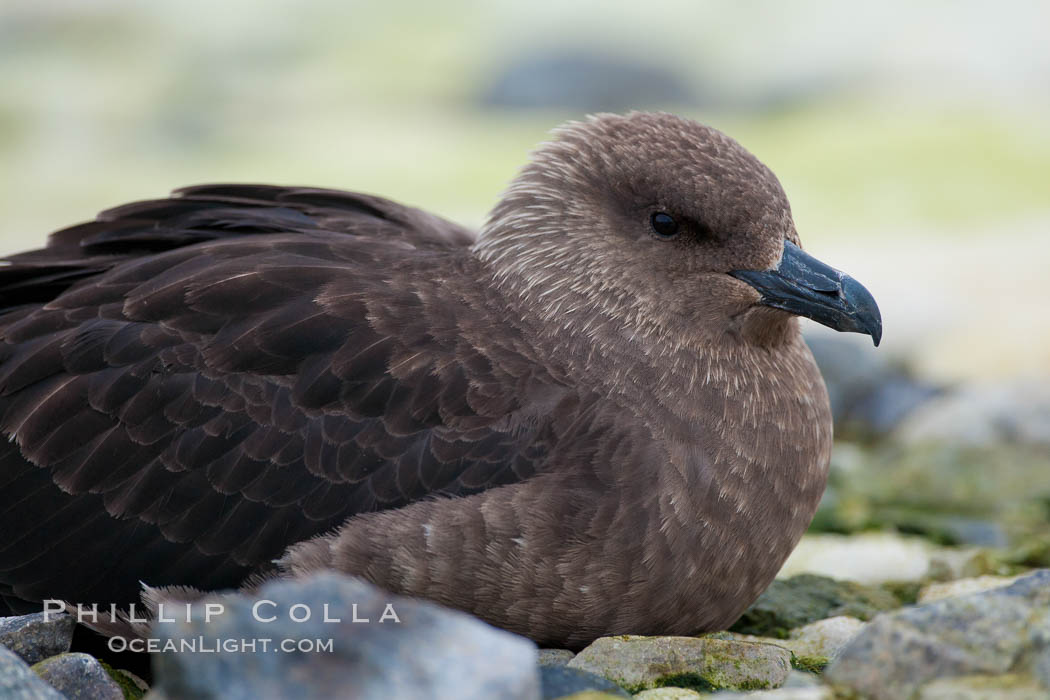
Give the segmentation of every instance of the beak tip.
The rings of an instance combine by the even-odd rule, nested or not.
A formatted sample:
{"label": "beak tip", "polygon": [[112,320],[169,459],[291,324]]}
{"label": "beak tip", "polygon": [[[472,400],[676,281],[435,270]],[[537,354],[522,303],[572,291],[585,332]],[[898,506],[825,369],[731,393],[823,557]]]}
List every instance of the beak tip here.
{"label": "beak tip", "polygon": [[883,334],[881,318],[878,314],[874,320],[865,330],[871,337],[875,347],[879,347]]}

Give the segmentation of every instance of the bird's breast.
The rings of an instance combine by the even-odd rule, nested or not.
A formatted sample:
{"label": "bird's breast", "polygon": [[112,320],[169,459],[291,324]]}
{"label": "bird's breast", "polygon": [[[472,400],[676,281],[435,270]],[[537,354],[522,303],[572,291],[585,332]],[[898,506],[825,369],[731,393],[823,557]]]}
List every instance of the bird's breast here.
{"label": "bird's breast", "polygon": [[667,405],[662,443],[667,456],[657,508],[672,550],[669,578],[679,580],[680,603],[674,607],[698,629],[718,629],[728,625],[768,586],[811,522],[825,487],[832,440],[831,414],[826,388],[805,346],[782,357],[738,359],[734,364],[697,368],[706,380],[694,384],[689,395]]}

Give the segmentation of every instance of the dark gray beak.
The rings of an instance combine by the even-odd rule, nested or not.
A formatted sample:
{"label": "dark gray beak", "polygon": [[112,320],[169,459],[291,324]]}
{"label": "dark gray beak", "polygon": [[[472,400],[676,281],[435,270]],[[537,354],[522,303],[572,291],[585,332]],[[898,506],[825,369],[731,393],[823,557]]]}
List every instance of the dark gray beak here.
{"label": "dark gray beak", "polygon": [[785,240],[783,256],[777,269],[765,271],[741,270],[728,273],[753,287],[762,294],[761,304],[809,318],[838,331],[863,333],[871,336],[876,347],[880,343],[882,332],[881,314],[873,297],[865,287],[851,277],[810,256],[793,243]]}

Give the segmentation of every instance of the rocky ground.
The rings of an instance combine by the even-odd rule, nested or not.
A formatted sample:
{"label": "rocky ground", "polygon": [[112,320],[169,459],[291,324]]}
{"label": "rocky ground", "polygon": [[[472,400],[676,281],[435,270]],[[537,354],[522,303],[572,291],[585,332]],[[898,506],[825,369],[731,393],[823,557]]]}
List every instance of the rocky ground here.
{"label": "rocky ground", "polygon": [[[774,700],[875,699],[1021,699],[1050,697],[1050,386],[1036,382],[941,386],[916,380],[906,365],[831,339],[812,340],[832,393],[838,439],[827,493],[812,527],[775,582],[729,631],[692,637],[613,637],[598,639],[581,652],[536,648],[531,642],[490,627],[466,615],[421,602],[395,598],[360,581],[334,576],[267,585],[254,597],[217,595],[197,605],[222,604],[225,611],[218,622],[201,623],[202,617],[158,624],[152,634],[163,642],[238,639],[292,639],[307,645],[332,637],[332,651],[305,648],[289,653],[179,653],[155,655],[151,690],[142,679],[82,653],[69,653],[74,624],[69,617],[34,615],[0,620],[0,698],[242,698],[271,697],[646,698],[736,697]],[[305,602],[316,610],[327,601],[336,626],[316,616],[302,624],[288,619],[295,604]],[[351,618],[378,620],[393,600],[401,624],[347,624]],[[253,603],[269,599],[278,622],[263,624],[252,615]]]}

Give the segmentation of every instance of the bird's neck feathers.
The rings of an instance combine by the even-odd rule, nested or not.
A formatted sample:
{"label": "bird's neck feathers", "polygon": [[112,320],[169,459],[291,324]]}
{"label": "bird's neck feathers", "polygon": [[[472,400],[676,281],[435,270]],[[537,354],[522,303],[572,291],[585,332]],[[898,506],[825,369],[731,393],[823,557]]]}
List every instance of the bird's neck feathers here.
{"label": "bird's neck feathers", "polygon": [[562,181],[547,176],[550,164],[545,161],[536,161],[529,164],[511,184],[491,213],[473,248],[473,253],[489,268],[498,287],[550,316],[558,315],[568,297],[589,295],[595,261],[589,261],[580,246],[573,245],[567,240],[574,226],[584,225],[589,216],[577,198],[567,194],[564,178],[571,177],[568,172],[561,173]]}
{"label": "bird's neck feathers", "polygon": [[560,336],[585,338],[600,348],[609,343],[618,344],[626,337],[657,337],[662,335],[660,324],[637,299],[615,283],[617,271],[607,269],[608,261],[588,247],[586,232],[595,223],[595,213],[589,209],[584,196],[572,196],[566,188],[586,188],[586,182],[574,180],[571,170],[561,169],[552,177],[552,161],[535,159],[510,186],[491,213],[472,250],[487,272],[490,281],[511,307],[536,320],[544,332]]}

